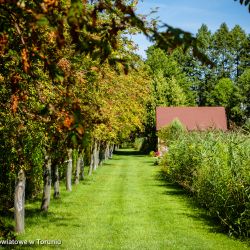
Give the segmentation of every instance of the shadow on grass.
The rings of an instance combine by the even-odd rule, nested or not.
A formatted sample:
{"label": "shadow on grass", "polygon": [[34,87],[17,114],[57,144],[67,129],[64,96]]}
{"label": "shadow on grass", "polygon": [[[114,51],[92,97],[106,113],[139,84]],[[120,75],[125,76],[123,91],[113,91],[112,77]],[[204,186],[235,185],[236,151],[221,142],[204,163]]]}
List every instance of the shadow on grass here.
{"label": "shadow on grass", "polygon": [[148,158],[149,159],[151,160],[145,160],[144,163],[149,164],[154,167],[157,168],[159,168],[159,165],[157,160],[156,159],[152,159],[149,155]]}
{"label": "shadow on grass", "polygon": [[171,182],[171,180],[167,178],[164,172],[165,171],[160,171],[156,174],[155,178],[159,181],[158,182],[157,186],[166,188],[166,190],[162,194],[167,195],[175,197],[179,199],[189,208],[190,208],[190,212],[183,212],[179,214],[189,217],[196,221],[202,222],[209,232],[216,233],[220,233],[224,234],[226,233],[226,229],[221,224],[218,218],[213,217],[209,213],[205,208],[201,206],[192,194],[180,186],[179,184]]}
{"label": "shadow on grass", "polygon": [[25,211],[25,215],[27,219],[30,219],[36,217],[34,218],[47,219],[49,216],[50,221],[53,221],[55,216],[56,216],[56,214],[52,212],[49,211],[47,212],[42,211],[38,208],[26,208]]}
{"label": "shadow on grass", "polygon": [[[208,227],[210,232],[215,233],[217,233],[226,234],[226,230],[220,223],[219,219],[211,216],[212,215],[209,215],[207,211],[201,208],[200,207],[198,212],[196,209],[196,213],[192,214],[184,213],[182,214],[188,217],[193,219],[193,220],[202,222],[202,223]],[[196,208],[197,210],[197,207]]]}
{"label": "shadow on grass", "polygon": [[91,176],[86,175],[83,181],[82,179],[79,185],[89,186],[89,185],[93,184],[93,177]]}
{"label": "shadow on grass", "polygon": [[130,156],[144,157],[145,155],[142,153],[138,151],[132,150],[119,150],[115,152],[115,155]]}
{"label": "shadow on grass", "polygon": [[61,213],[59,217],[57,213],[56,213],[48,211],[48,212],[41,211],[40,209],[36,208],[27,208],[25,211],[26,216],[27,220],[27,224],[31,223],[32,225],[34,222],[34,217],[36,221],[39,221],[39,226],[41,227],[45,226],[49,223],[52,223],[59,227],[62,226],[67,226],[70,224],[71,226],[72,219],[77,219],[69,212],[62,214]]}

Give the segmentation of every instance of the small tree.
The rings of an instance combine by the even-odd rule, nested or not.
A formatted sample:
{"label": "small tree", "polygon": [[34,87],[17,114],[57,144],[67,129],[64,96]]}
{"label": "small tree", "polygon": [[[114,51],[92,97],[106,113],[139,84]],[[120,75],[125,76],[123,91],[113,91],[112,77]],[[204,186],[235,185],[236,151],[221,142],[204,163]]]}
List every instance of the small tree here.
{"label": "small tree", "polygon": [[162,140],[168,144],[171,144],[172,141],[178,139],[180,135],[186,132],[186,128],[184,126],[178,119],[174,119],[170,124],[163,128],[158,132],[158,137]]}

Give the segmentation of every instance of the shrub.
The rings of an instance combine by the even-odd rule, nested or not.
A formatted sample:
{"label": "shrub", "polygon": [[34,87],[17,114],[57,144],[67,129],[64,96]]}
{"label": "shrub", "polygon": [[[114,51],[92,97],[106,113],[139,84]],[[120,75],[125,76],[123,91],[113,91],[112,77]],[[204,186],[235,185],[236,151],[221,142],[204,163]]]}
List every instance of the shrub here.
{"label": "shrub", "polygon": [[162,140],[168,144],[175,140],[186,131],[185,127],[184,126],[178,119],[174,119],[170,124],[163,128],[158,132],[158,137]]}
{"label": "shrub", "polygon": [[250,133],[250,118],[248,118],[243,126],[243,130],[248,133]]}
{"label": "shrub", "polygon": [[145,140],[145,138],[143,137],[139,137],[141,138],[136,138],[133,145],[136,150],[140,151]]}
{"label": "shrub", "polygon": [[201,205],[207,208],[212,216],[218,217],[223,225],[228,229],[230,233],[240,236],[248,237],[250,234],[250,138],[242,134],[236,133],[230,133],[226,134],[221,132],[209,131],[211,132],[196,132],[183,134],[179,136],[178,140],[172,140],[169,149],[162,162],[167,170],[165,170],[166,175],[172,180],[178,183],[193,194],[197,199]]}

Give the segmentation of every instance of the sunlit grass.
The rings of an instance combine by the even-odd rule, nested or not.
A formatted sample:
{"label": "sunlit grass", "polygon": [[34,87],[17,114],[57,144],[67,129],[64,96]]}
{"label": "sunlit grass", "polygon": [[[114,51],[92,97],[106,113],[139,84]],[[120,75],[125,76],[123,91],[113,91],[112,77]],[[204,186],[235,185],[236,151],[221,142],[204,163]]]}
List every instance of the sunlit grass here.
{"label": "sunlit grass", "polygon": [[62,186],[61,200],[52,200],[48,215],[39,212],[40,202],[34,202],[27,205],[26,233],[18,237],[19,240],[43,240],[62,240],[62,245],[44,246],[32,245],[44,249],[58,247],[62,249],[134,249],[171,249],[203,249],[219,250],[224,249],[247,249],[247,244],[234,240],[221,233],[217,232],[217,228],[206,217],[203,211],[195,208],[182,190],[172,185],[165,183],[158,178],[159,169],[153,165],[153,159],[145,156],[135,155],[126,155],[128,151],[123,150],[121,155],[116,155],[102,167],[98,169],[96,174],[73,188],[73,192],[67,193]]}

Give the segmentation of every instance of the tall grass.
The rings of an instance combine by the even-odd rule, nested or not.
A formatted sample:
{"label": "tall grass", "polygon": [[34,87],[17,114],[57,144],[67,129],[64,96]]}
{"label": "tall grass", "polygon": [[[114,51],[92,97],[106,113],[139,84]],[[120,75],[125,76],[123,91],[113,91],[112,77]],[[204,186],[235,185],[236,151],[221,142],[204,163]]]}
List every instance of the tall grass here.
{"label": "tall grass", "polygon": [[[192,132],[190,133],[182,131],[178,136],[176,140],[171,139],[168,152],[164,157],[162,161],[166,175],[173,181],[178,183],[194,195],[200,204],[208,209],[211,215],[218,218],[225,227],[230,233],[239,236],[250,237],[250,136],[239,133],[225,133],[216,131],[202,132]],[[164,137],[164,133],[161,133],[167,144],[167,136]]]}

